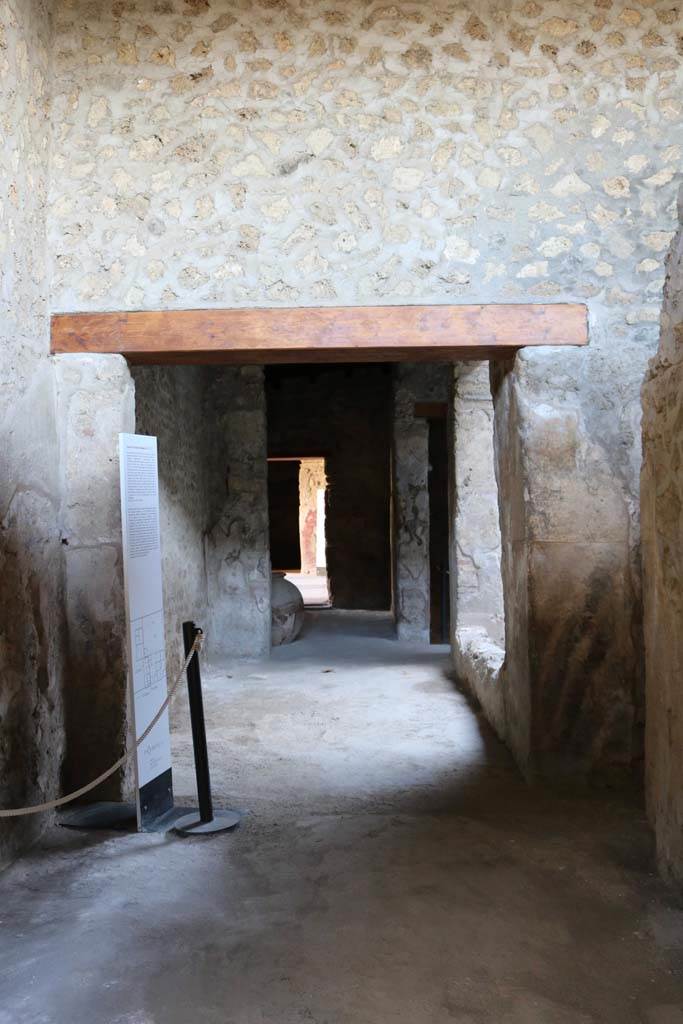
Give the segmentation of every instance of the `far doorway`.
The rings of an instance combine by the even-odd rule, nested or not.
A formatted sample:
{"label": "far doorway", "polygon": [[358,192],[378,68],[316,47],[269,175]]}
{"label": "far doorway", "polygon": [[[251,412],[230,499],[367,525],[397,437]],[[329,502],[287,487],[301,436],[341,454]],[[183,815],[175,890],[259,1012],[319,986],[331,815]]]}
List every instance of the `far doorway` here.
{"label": "far doorway", "polygon": [[321,608],[330,606],[327,572],[325,526],[327,481],[324,458],[319,456],[277,456],[268,458],[268,492],[271,564],[273,572],[280,572],[300,589],[306,607]]}
{"label": "far doorway", "polygon": [[[265,371],[271,560],[273,570],[303,574],[303,592],[318,588],[325,572],[329,605],[339,611],[391,611],[391,465],[393,377],[391,364],[334,364],[269,365]],[[320,592],[314,592],[310,603],[318,603]]]}

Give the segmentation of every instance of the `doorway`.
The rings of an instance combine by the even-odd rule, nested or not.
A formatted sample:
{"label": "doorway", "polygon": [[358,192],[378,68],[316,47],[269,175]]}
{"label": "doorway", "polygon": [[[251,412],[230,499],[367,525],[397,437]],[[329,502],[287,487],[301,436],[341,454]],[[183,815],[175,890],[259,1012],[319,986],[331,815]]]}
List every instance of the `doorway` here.
{"label": "doorway", "polygon": [[330,606],[327,572],[325,524],[327,482],[324,458],[319,456],[268,457],[268,495],[271,567],[274,573],[281,573],[299,589],[307,607],[322,608]]}
{"label": "doorway", "polygon": [[[278,550],[270,553],[273,567],[303,573],[305,590],[318,586],[324,572],[327,580],[329,604],[337,610],[391,611],[390,454],[392,435],[392,366],[382,364],[269,365],[265,370],[267,425],[267,452],[272,499],[288,494],[289,510],[285,517],[271,506],[271,545],[277,542]],[[298,473],[298,498],[294,498]],[[291,559],[297,544],[297,559]],[[293,459],[300,468],[291,468]]]}

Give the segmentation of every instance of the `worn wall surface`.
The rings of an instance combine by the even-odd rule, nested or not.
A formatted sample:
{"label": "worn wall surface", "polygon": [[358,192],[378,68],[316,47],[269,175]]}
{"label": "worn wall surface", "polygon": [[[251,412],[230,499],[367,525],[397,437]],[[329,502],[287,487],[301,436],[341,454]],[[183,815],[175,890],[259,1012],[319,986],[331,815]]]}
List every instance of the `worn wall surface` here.
{"label": "worn wall surface", "polygon": [[[61,462],[61,524],[64,559],[64,605],[67,623],[68,685],[65,692],[66,753],[64,771],[65,791],[79,788],[121,756],[128,740],[126,629],[123,578],[118,439],[119,432],[135,432],[134,385],[125,359],[116,355],[64,355],[55,358]],[[115,775],[95,791],[91,799],[119,799],[126,788],[126,775]]]}
{"label": "worn wall surface", "polygon": [[[429,643],[430,632],[429,494],[428,489],[429,449],[429,424],[427,419],[415,415],[415,403],[434,402],[445,403],[448,399],[451,369],[443,364],[406,364],[395,366],[394,383],[393,449],[393,525],[394,535],[393,568],[394,608],[398,637],[403,640]],[[444,493],[444,503],[449,499]]]}
{"label": "worn wall surface", "polygon": [[167,660],[169,680],[174,677],[183,658],[182,622],[192,620],[207,630],[207,580],[205,562],[205,542],[208,519],[207,449],[210,442],[204,405],[206,374],[203,368],[193,367],[134,367],[136,433],[155,435],[158,441],[159,496]]}
{"label": "worn wall surface", "polygon": [[591,345],[586,351],[521,354],[498,389],[499,467],[505,491],[521,501],[508,517],[503,566],[507,602],[524,621],[508,654],[511,674],[535,693],[533,742],[547,771],[610,772],[638,759],[642,721],[638,516],[640,383],[656,342],[664,256],[672,238],[675,180],[681,160],[682,11],[667,0],[582,4],[573,0],[412,4],[244,3],[174,0],[103,6],[83,0],[62,0],[56,19],[55,153],[50,228],[55,310],[331,303],[541,301],[580,300],[589,306]]}
{"label": "worn wall surface", "polygon": [[391,368],[385,365],[333,365],[267,368],[268,422],[268,455],[324,455],[328,485],[326,497],[327,567],[331,599],[336,608],[387,610],[391,607],[390,522]]}
{"label": "worn wall surface", "polygon": [[207,370],[208,384],[205,401],[208,510],[209,514],[205,551],[208,588],[208,623],[207,652],[213,656],[260,657],[270,652],[271,620],[271,571],[269,549],[266,426],[266,407],[262,367],[227,367]]}
{"label": "worn wall surface", "polygon": [[[54,310],[380,302],[586,301],[592,345],[582,352],[530,352],[519,356],[495,381],[499,486],[511,503],[501,525],[508,630],[507,665],[523,748],[543,771],[611,774],[639,760],[642,724],[638,494],[640,451],[640,382],[656,344],[664,256],[671,243],[683,133],[681,110],[681,10],[666,0],[585,4],[568,0],[415,5],[242,2],[170,0],[103,5],[84,0],[59,0],[55,17],[53,146],[48,229]],[[12,301],[22,303],[27,315],[6,322],[33,354],[8,372],[49,398],[48,378],[32,370],[45,312],[39,243],[47,148],[41,125],[47,61],[45,8],[36,2],[6,6],[0,63],[6,99],[2,126],[22,123],[2,157],[9,230],[2,244],[3,266],[11,259]],[[47,501],[38,534],[49,519],[57,461],[50,452],[34,486],[12,499]],[[45,579],[56,580],[52,547]],[[11,418],[22,408],[13,396]]]}
{"label": "worn wall surface", "polygon": [[[634,368],[624,351],[623,376],[612,375],[606,396],[607,363],[599,379],[578,378],[572,361],[550,352],[540,357],[519,356],[514,365],[496,367],[494,378],[496,469],[500,492],[503,584],[505,601],[506,657],[504,683],[513,748],[529,774],[622,780],[642,761],[642,687],[637,512],[637,457],[630,449],[639,429]],[[611,436],[617,415],[611,404],[619,397],[632,420],[628,433],[622,423],[621,445]]]}
{"label": "worn wall surface", "polygon": [[494,461],[494,414],[488,362],[455,364],[452,398],[453,408],[450,511],[451,517],[450,555],[451,577],[451,649],[456,676],[476,697],[501,736],[506,739],[505,693],[499,676],[504,654],[504,618],[501,565],[500,508]]}
{"label": "worn wall surface", "polygon": [[[64,629],[62,575],[62,550],[59,525],[59,450],[53,370],[48,355],[48,286],[45,231],[49,146],[49,87],[51,38],[47,4],[38,0],[6,0],[0,7],[0,345],[0,715],[0,805],[8,807],[40,802],[58,794],[63,747]],[[4,862],[45,823],[44,815],[0,823],[0,863]]]}
{"label": "worn wall surface", "polygon": [[[659,349],[651,363],[643,391],[643,421],[644,459],[642,477],[642,516],[644,587],[647,718],[646,755],[648,811],[656,831],[659,865],[667,876],[683,882],[683,666],[683,227],[680,228],[670,253]],[[679,201],[679,218],[683,226],[683,192]]]}

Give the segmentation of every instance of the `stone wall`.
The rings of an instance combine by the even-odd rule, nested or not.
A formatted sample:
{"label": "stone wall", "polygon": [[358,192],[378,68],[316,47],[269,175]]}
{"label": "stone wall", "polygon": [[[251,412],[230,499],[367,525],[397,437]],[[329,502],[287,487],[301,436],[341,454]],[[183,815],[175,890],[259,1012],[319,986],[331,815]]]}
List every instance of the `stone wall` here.
{"label": "stone wall", "polygon": [[206,445],[209,517],[206,544],[206,559],[208,590],[208,624],[207,650],[210,656],[235,657],[259,657],[269,654],[271,631],[271,572],[269,550],[266,429],[266,408],[262,369],[258,367],[227,367],[209,371],[204,413],[207,422]]}
{"label": "stone wall", "polygon": [[[63,610],[62,563],[59,522],[59,450],[53,370],[49,358],[48,285],[45,236],[49,143],[50,64],[51,39],[47,5],[39,0],[8,0],[0,6],[0,335],[0,442],[2,470],[0,474],[0,807],[20,806],[49,799],[58,794],[63,746],[63,716],[65,624]],[[45,815],[0,822],[0,865],[43,827]]]}
{"label": "stone wall", "polygon": [[[642,763],[642,686],[637,514],[637,461],[631,449],[639,430],[633,353],[623,352],[623,376],[613,375],[607,388],[607,369],[597,378],[577,377],[575,362],[559,353],[520,355],[514,364],[496,366],[494,378],[496,470],[500,493],[503,587],[505,598],[506,659],[503,678],[511,743],[528,774],[616,781],[630,776],[632,767]],[[621,445],[611,436],[617,419],[621,419]],[[620,417],[613,404],[621,400]]]}
{"label": "stone wall", "polygon": [[168,679],[174,678],[183,657],[182,622],[191,619],[207,630],[207,579],[205,561],[205,542],[209,515],[208,507],[207,452],[211,442],[204,405],[206,373],[201,367],[134,367],[136,433],[155,435],[158,439],[159,496]]}
{"label": "stone wall", "polygon": [[[642,526],[643,542],[647,712],[646,765],[648,811],[656,831],[659,866],[667,877],[683,883],[683,687],[683,427],[683,230],[681,226],[670,253],[658,353],[650,365],[643,389],[643,421],[644,459],[642,477]],[[683,225],[683,192],[679,200],[679,218]]]}
{"label": "stone wall", "polygon": [[449,394],[450,370],[443,364],[406,364],[395,366],[393,438],[393,524],[394,534],[393,567],[394,609],[398,637],[402,640],[428,643],[430,638],[430,585],[428,464],[429,424],[427,419],[415,415],[415,404],[422,402],[446,402]]}
{"label": "stone wall", "polygon": [[668,1],[576,3],[572,0],[464,3],[331,5],[323,0],[235,5],[223,0],[149,0],[106,7],[83,0],[61,0],[56,17],[55,153],[50,222],[54,306],[57,310],[336,303],[585,301],[589,308],[591,344],[587,350],[524,353],[496,379],[497,472],[508,507],[502,525],[508,664],[516,749],[523,764],[533,759],[542,771],[610,774],[639,759],[642,718],[638,509],[640,382],[656,344],[664,257],[673,235],[675,190],[683,143],[681,35],[683,13]]}
{"label": "stone wall", "polygon": [[467,3],[331,4],[325,0],[238,4],[220,0],[140,0],[134,5],[61,0],[56,11],[55,167],[51,229],[54,309],[174,308],[219,305],[586,299],[610,333],[598,343],[651,345],[672,221],[673,183],[681,159],[681,12],[667,0],[586,5],[571,0]]}
{"label": "stone wall", "polygon": [[266,373],[268,402],[268,455],[316,455],[324,457],[328,484],[326,506],[327,571],[332,602],[336,608],[388,610],[391,604],[390,521],[391,370],[388,366],[340,365],[293,367],[270,367]]}
{"label": "stone wall", "polygon": [[501,565],[500,514],[498,488],[495,476],[493,431],[494,415],[488,362],[457,363],[454,370],[453,405],[453,434],[450,505],[451,529],[451,645],[453,661],[457,677],[476,697],[501,736],[506,737],[505,698],[499,675],[504,655],[504,619]]}
{"label": "stone wall", "polygon": [[[640,640],[640,606],[637,537],[637,496],[631,493],[632,482],[610,450],[600,446],[594,433],[604,410],[586,408],[580,392],[591,393],[597,408],[604,382],[577,381],[570,361],[560,353],[526,355],[492,367],[493,405],[485,374],[471,365],[455,384],[453,599],[456,610],[453,637],[453,655],[458,676],[477,697],[499,734],[510,746],[526,776],[618,782],[630,780],[642,764],[643,701]],[[613,383],[630,409],[635,384],[627,378]],[[492,541],[490,562],[480,548],[482,539]],[[492,408],[495,414],[493,435],[495,466],[490,457]],[[479,428],[471,431],[467,416],[482,416]],[[492,622],[481,617],[487,608],[495,610]],[[605,432],[614,425],[602,419]],[[499,634],[504,620],[505,642]]]}

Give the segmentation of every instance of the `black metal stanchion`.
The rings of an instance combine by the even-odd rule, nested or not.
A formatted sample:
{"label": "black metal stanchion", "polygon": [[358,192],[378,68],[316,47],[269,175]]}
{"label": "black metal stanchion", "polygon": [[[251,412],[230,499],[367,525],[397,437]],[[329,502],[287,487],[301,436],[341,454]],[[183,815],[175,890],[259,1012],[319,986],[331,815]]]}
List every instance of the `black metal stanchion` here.
{"label": "black metal stanchion", "polygon": [[[191,812],[178,819],[173,826],[174,830],[184,835],[206,834],[234,828],[240,821],[240,815],[230,810],[213,810],[210,782],[210,777],[200,671],[198,655],[196,651],[187,668],[187,680],[199,809],[199,813]],[[185,657],[189,655],[196,637],[201,632],[192,621],[183,622],[183,634]]]}

